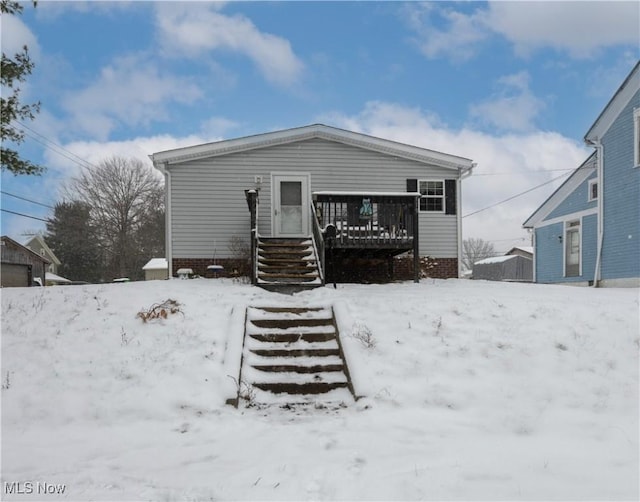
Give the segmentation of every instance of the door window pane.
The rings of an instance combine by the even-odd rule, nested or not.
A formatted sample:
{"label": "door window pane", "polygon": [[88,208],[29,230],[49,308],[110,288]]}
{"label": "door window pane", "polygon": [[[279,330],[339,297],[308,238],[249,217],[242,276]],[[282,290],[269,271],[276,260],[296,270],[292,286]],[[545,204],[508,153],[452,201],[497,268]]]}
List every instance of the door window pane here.
{"label": "door window pane", "polygon": [[281,206],[302,206],[302,182],[287,181],[283,181],[280,185],[281,201]]}

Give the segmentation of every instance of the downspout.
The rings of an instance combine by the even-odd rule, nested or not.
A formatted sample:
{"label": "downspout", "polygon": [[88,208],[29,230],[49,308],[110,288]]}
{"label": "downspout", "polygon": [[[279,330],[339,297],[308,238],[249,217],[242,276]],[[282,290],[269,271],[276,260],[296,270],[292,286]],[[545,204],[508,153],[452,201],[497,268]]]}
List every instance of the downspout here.
{"label": "downspout", "polygon": [[604,147],[600,141],[601,140],[594,140],[590,142],[596,149],[598,190],[597,205],[597,228],[598,234],[595,270],[594,269],[593,287],[598,287],[601,279],[601,271],[602,251],[604,235],[603,207],[604,205],[604,188],[603,163]]}
{"label": "downspout", "polygon": [[462,209],[461,205],[462,197],[462,186],[461,182],[472,174],[473,169],[478,165],[473,161],[469,167],[460,169],[460,174],[457,181],[457,195],[456,206],[457,224],[458,234],[457,238],[458,240],[457,244],[458,278],[462,277]]}

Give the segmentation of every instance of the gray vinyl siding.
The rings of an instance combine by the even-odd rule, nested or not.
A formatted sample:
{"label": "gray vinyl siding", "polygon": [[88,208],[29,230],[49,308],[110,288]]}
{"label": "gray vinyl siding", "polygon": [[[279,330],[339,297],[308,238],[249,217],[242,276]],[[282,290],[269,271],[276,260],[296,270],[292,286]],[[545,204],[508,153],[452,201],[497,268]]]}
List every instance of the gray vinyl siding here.
{"label": "gray vinyl siding", "polygon": [[[186,162],[171,166],[171,200],[172,250],[174,258],[185,258],[230,257],[229,242],[234,235],[249,241],[249,214],[243,190],[254,188],[254,176],[262,176],[263,181],[259,196],[259,232],[264,235],[271,235],[271,174],[275,172],[310,173],[311,191],[378,191],[405,192],[407,178],[428,179],[457,179],[458,171],[423,164],[418,162],[321,139],[313,139],[292,143]],[[458,254],[457,216],[453,215],[420,213],[420,254],[441,258],[456,258]]]}

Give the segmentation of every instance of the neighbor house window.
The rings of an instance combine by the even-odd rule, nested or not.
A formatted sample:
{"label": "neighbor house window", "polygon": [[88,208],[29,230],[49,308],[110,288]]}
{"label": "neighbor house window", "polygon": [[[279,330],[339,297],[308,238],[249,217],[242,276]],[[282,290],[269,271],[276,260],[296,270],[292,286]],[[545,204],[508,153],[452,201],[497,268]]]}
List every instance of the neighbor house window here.
{"label": "neighbor house window", "polygon": [[421,195],[419,203],[420,205],[420,211],[433,212],[444,212],[445,205],[444,200],[445,195],[444,180],[418,180],[418,190]]}
{"label": "neighbor house window", "polygon": [[634,164],[636,167],[640,167],[640,108],[636,108],[634,111]]}
{"label": "neighbor house window", "polygon": [[593,179],[589,181],[588,190],[588,201],[592,201],[597,200],[598,196],[598,181],[597,179]]}

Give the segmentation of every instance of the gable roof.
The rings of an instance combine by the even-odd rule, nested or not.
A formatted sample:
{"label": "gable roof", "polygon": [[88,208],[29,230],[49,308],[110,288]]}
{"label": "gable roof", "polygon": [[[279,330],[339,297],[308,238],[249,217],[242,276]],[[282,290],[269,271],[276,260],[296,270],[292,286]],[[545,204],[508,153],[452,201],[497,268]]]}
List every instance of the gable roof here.
{"label": "gable roof", "polygon": [[563,184],[546,199],[542,204],[523,224],[523,228],[532,228],[542,221],[569,195],[583,182],[596,171],[597,165],[597,159],[595,150],[567,179]]}
{"label": "gable roof", "polygon": [[532,255],[534,254],[534,250],[533,246],[516,246],[512,248],[504,255],[512,255],[518,250],[529,254]]}
{"label": "gable roof", "polygon": [[[32,244],[34,242],[43,249],[44,249],[51,262],[58,266],[62,264],[55,254],[49,247],[44,240],[44,238],[40,234],[36,234],[28,239],[23,243],[24,246],[30,249]],[[32,249],[33,252],[38,252]]]}
{"label": "gable roof", "polygon": [[[0,242],[3,247],[7,244],[25,253],[31,255],[35,257],[41,261],[47,264],[52,263],[48,259],[33,251],[27,247],[10,238],[7,236],[0,236]],[[4,251],[2,254],[4,255]]]}
{"label": "gable roof", "polygon": [[609,129],[615,120],[634,95],[640,88],[640,60],[635,66],[600,114],[594,123],[585,135],[584,140],[589,144],[599,141]]}
{"label": "gable roof", "polygon": [[470,159],[380,138],[320,124],[314,124],[307,126],[265,133],[256,135],[181,148],[155,153],[150,157],[155,166],[162,170],[170,165],[192,160],[229,154],[305,140],[318,138],[341,143],[365,149],[409,159],[441,167],[465,171],[473,168],[473,163]]}

